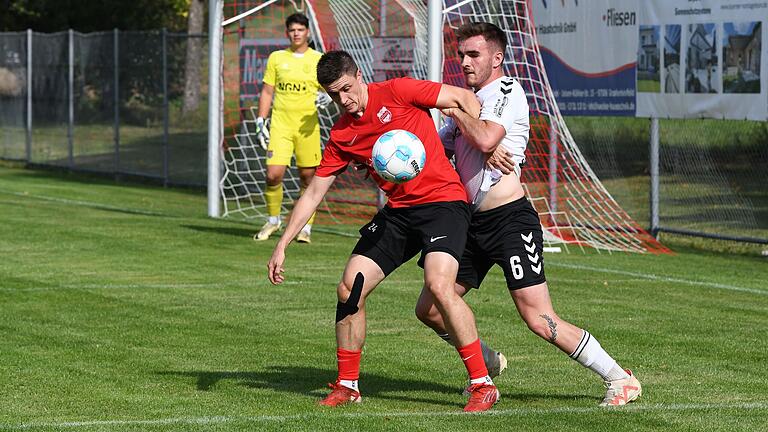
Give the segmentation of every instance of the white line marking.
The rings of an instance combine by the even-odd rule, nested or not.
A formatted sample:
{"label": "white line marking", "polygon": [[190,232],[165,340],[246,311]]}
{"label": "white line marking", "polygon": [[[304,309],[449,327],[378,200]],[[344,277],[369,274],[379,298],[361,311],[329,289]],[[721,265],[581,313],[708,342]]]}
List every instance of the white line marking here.
{"label": "white line marking", "polygon": [[[392,412],[346,413],[337,411],[333,412],[326,410],[302,414],[278,416],[224,416],[153,419],[119,420],[101,420],[83,421],[26,423],[16,425],[6,424],[0,424],[0,429],[15,430],[21,430],[37,428],[73,428],[99,426],[152,425],[177,424],[218,424],[236,422],[282,422],[300,420],[309,420],[318,418],[327,419],[344,419],[396,417],[400,418],[417,417],[445,417],[471,415],[477,415],[464,413],[458,409],[454,411],[416,412]],[[598,413],[627,411],[628,412],[660,412],[697,410],[702,411],[725,410],[768,410],[768,403],[760,402],[744,402],[742,403],[710,404],[657,404],[647,405],[634,403],[620,408],[582,407],[526,408],[518,408],[493,410],[478,415],[499,417],[568,413]]]}
{"label": "white line marking", "polygon": [[679,283],[697,286],[703,286],[713,288],[752,293],[764,295],[768,295],[768,290],[755,289],[731,285],[708,282],[704,282],[685,279],[662,276],[618,270],[572,264],[558,263],[549,262],[549,266],[591,271],[636,277],[649,280],[669,282]]}
{"label": "white line marking", "polygon": [[2,193],[24,198],[31,198],[39,200],[71,205],[84,206],[98,209],[116,211],[151,216],[159,216],[168,217],[170,216],[162,213],[127,208],[125,208],[92,202],[76,200],[72,200],[25,193],[2,191],[0,191]]}

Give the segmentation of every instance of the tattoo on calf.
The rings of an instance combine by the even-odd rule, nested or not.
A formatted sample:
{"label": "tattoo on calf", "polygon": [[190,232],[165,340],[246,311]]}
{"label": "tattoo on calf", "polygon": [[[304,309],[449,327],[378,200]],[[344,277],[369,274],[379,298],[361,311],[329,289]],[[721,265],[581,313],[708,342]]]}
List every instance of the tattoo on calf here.
{"label": "tattoo on calf", "polygon": [[551,335],[550,333],[549,342],[554,343],[557,337],[557,325],[551,317],[545,314],[540,315],[540,317],[547,321],[550,330]]}

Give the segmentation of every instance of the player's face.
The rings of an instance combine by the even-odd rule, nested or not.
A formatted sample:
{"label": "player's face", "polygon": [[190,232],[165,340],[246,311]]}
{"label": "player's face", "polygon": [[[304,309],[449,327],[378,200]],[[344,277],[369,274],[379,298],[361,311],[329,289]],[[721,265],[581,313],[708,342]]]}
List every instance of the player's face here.
{"label": "player's face", "polygon": [[290,42],[292,50],[295,50],[307,46],[309,41],[309,29],[301,24],[296,23],[292,23],[286,30],[286,34]]}
{"label": "player's face", "polygon": [[345,111],[353,115],[361,115],[366,106],[367,96],[362,80],[361,72],[359,70],[355,76],[345,74],[329,85],[324,87],[327,93],[337,105],[343,107]]}
{"label": "player's face", "polygon": [[499,68],[503,59],[503,53],[499,52],[495,44],[487,42],[482,35],[479,35],[468,38],[460,43],[458,53],[461,62],[462,72],[464,73],[466,85],[473,88],[480,88],[496,78],[494,72],[495,69]]}

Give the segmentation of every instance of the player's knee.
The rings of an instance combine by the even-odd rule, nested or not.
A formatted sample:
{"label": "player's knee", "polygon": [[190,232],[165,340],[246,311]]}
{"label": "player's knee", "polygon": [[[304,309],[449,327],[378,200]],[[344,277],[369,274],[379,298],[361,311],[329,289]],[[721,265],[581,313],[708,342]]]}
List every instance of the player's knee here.
{"label": "player's knee", "polygon": [[266,177],[266,181],[267,185],[272,186],[276,186],[281,184],[283,180],[283,176],[278,174],[268,174]]}
{"label": "player's knee", "polygon": [[422,303],[420,302],[416,304],[415,313],[418,319],[424,324],[429,325],[436,322],[436,318],[439,312],[433,303]]}
{"label": "player's knee", "polygon": [[346,302],[351,295],[352,285],[347,284],[342,280],[337,287],[337,297],[339,302]]}
{"label": "player's knee", "polygon": [[300,179],[301,184],[304,188],[308,187],[311,181],[314,176],[313,172],[312,174],[301,174]]}
{"label": "player's knee", "polygon": [[447,281],[437,280],[439,281],[427,282],[427,288],[430,292],[434,298],[436,303],[440,303],[445,302],[451,299],[457,295],[454,289],[454,283],[451,281]]}

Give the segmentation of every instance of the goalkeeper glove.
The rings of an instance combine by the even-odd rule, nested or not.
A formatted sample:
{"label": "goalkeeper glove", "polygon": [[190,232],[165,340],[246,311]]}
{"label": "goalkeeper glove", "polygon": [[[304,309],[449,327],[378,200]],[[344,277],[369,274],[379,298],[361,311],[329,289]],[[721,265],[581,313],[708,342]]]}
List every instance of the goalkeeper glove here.
{"label": "goalkeeper glove", "polygon": [[255,134],[257,140],[260,144],[263,149],[267,151],[269,140],[269,132],[267,128],[265,123],[265,119],[261,117],[258,117],[255,122],[256,128]]}
{"label": "goalkeeper glove", "polygon": [[317,93],[317,97],[315,102],[315,106],[318,108],[324,108],[334,101],[331,100],[333,99],[326,93],[321,91]]}

